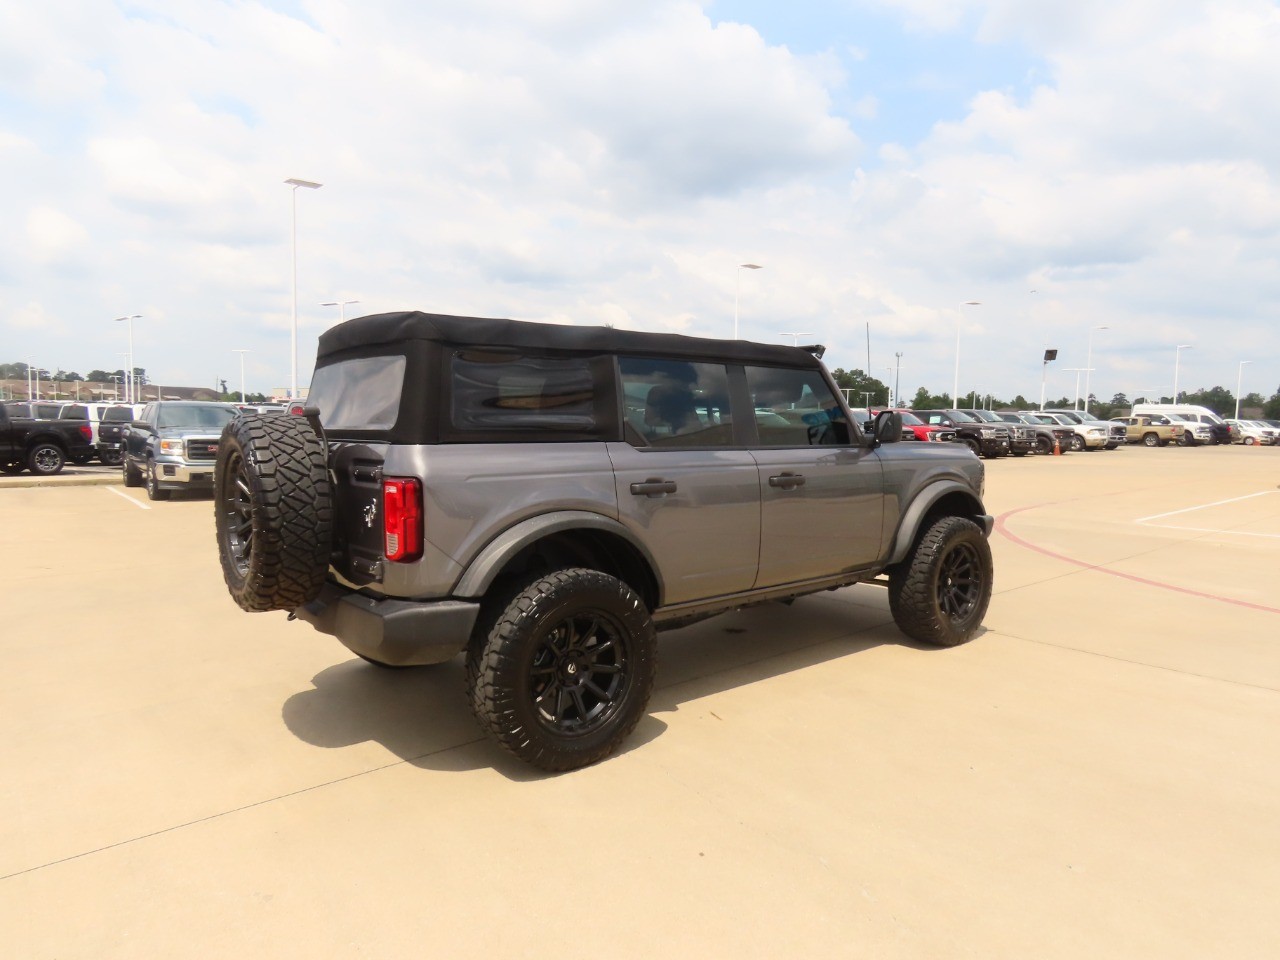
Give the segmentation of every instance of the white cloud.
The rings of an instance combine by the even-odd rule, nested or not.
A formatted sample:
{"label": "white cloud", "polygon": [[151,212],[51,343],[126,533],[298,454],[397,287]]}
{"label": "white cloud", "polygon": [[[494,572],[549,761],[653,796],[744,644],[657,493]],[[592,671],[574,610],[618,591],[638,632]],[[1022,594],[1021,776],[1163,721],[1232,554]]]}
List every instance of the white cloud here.
{"label": "white cloud", "polygon": [[[122,346],[117,314],[144,313],[134,333],[139,362],[161,380],[206,383],[239,367],[231,348],[248,347],[262,389],[287,379],[290,317],[290,176],[326,184],[297,198],[300,364],[309,371],[313,337],[337,318],[320,300],[359,298],[359,311],[412,308],[728,335],[732,326],[736,264],[752,259],[766,266],[741,286],[742,333],[771,342],[781,330],[815,330],[834,366],[865,366],[865,324],[873,329],[873,374],[903,349],[903,383],[949,386],[958,302],[984,300],[966,319],[965,375],[997,389],[1038,389],[1042,346],[1081,354],[1090,324],[1107,323],[1093,386],[1114,393],[1106,377],[1166,380],[1163,342],[1199,342],[1187,373],[1226,383],[1233,323],[1247,331],[1280,308],[1280,119],[1277,9],[1261,1],[1028,4],[1007,0],[867,0],[928,31],[975,31],[976,56],[989,44],[1019,44],[1038,65],[1039,85],[1024,95],[1021,77],[975,96],[962,116],[935,126],[923,141],[863,148],[856,125],[883,117],[887,105],[859,86],[858,58],[799,57],[744,24],[712,24],[699,3],[675,0],[621,6],[605,0],[447,4],[310,0],[300,6],[187,0],[94,6],[83,18],[71,2],[6,6],[0,21],[0,73],[14,109],[0,118],[0,179],[24,185],[24,229],[0,236],[0,286],[8,303],[37,303],[76,332],[72,345],[42,341],[40,323],[16,350],[57,351],[64,366],[107,366]],[[1280,381],[1280,352],[1264,345],[1255,366]]]}

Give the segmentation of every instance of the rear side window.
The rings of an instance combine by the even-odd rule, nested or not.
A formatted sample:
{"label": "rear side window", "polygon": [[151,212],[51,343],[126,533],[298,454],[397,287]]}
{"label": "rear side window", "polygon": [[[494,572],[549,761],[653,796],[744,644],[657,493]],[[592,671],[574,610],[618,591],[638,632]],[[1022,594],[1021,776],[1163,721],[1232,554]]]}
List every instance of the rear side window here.
{"label": "rear side window", "polygon": [[543,433],[556,437],[594,435],[601,432],[604,418],[592,368],[592,358],[536,356],[478,349],[457,350],[449,361],[450,392],[448,416],[452,433],[466,435],[496,435],[517,431],[522,434]]}
{"label": "rear side window", "polygon": [[400,355],[343,360],[315,370],[306,404],[320,408],[320,421],[327,429],[344,430],[390,430],[395,426],[399,413],[407,359]]}
{"label": "rear side window", "polygon": [[623,392],[624,412],[630,438],[638,434],[651,446],[664,448],[716,447],[733,445],[727,369],[723,364],[703,363],[661,358],[622,357],[618,360]]}
{"label": "rear side window", "polygon": [[747,366],[746,370],[747,384],[752,397],[760,445],[767,447],[787,447],[850,443],[852,435],[842,407],[819,370]]}
{"label": "rear side window", "polygon": [[63,408],[59,418],[66,419],[88,419],[88,408],[81,404],[70,404]]}
{"label": "rear side window", "polygon": [[120,406],[114,406],[106,409],[103,413],[102,420],[112,422],[131,422],[134,418],[134,412],[132,408]]}

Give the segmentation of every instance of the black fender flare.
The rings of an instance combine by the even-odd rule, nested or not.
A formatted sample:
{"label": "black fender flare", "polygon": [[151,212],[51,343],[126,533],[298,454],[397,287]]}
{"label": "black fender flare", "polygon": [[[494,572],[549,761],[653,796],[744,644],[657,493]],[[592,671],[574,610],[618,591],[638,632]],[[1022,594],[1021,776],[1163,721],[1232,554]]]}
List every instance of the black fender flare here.
{"label": "black fender flare", "polygon": [[967,515],[982,527],[985,535],[989,535],[994,519],[986,515],[983,505],[970,487],[956,480],[940,480],[929,484],[917,493],[902,516],[888,561],[891,566],[906,559],[919,532],[919,528],[930,508],[946,495],[960,493],[970,508]]}
{"label": "black fender flare", "polygon": [[547,536],[564,531],[585,529],[607,533],[623,539],[643,557],[657,581],[659,596],[665,594],[659,568],[650,551],[620,522],[612,518],[587,511],[565,510],[530,517],[510,527],[491,540],[469,563],[452,591],[450,596],[465,598],[478,598],[484,596],[503,568],[522,550],[534,542]]}

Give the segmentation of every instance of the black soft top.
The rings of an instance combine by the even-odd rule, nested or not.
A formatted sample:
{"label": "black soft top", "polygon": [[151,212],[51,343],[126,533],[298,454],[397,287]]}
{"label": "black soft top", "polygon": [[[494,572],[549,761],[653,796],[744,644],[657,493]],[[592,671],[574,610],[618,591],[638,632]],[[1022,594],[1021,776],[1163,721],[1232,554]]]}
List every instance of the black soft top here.
{"label": "black soft top", "polygon": [[502,319],[451,316],[414,311],[387,313],[354,318],[331,328],[319,336],[318,360],[349,350],[408,341],[432,341],[454,345],[499,347],[591,353],[636,353],[675,357],[691,360],[732,361],[820,368],[820,361],[805,349],[791,346],[693,337],[675,334],[642,332],[598,326],[577,326]]}

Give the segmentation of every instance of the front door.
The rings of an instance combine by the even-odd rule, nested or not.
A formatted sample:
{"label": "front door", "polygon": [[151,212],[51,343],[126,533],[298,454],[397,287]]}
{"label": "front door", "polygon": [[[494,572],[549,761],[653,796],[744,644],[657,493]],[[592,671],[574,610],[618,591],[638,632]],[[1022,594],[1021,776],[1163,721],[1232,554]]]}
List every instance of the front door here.
{"label": "front door", "polygon": [[757,464],[761,503],[760,563],[755,587],[768,587],[871,567],[880,557],[884,523],[883,468],[875,452],[860,442],[845,417],[844,410],[819,370],[758,367],[746,367],[748,388],[753,398],[758,438],[752,450]]}

